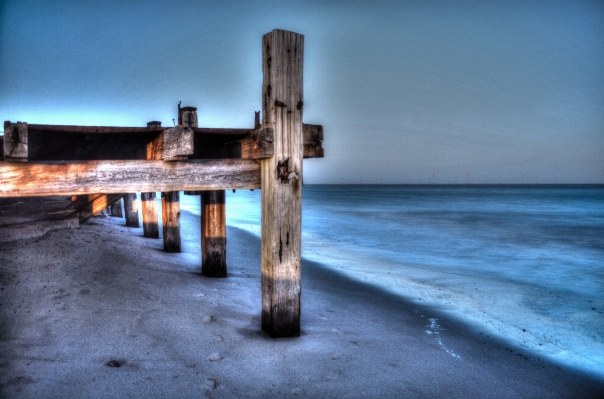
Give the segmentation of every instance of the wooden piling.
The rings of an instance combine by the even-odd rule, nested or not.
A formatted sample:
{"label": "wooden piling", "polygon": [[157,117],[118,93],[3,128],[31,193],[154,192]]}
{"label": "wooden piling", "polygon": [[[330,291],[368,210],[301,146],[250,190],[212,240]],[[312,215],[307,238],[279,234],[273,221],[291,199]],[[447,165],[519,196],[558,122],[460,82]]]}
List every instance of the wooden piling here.
{"label": "wooden piling", "polygon": [[172,191],[170,192],[162,192],[162,221],[163,229],[164,251],[174,253],[181,252],[180,221],[180,216],[179,191]]}
{"label": "wooden piling", "polygon": [[129,227],[136,227],[136,228],[140,227],[138,209],[138,203],[136,193],[130,193],[125,195],[124,197],[126,220],[126,226]]}
{"label": "wooden piling", "polygon": [[28,162],[28,124],[24,122],[11,123],[10,121],[5,121],[4,124],[3,157],[5,161],[16,162]]}
{"label": "wooden piling", "polygon": [[201,224],[202,270],[202,274],[209,277],[227,277],[226,250],[226,223],[225,190],[212,190],[210,191],[204,191],[201,196],[202,211],[201,218]]}
{"label": "wooden piling", "polygon": [[147,192],[145,193],[141,193],[141,199],[144,236],[148,238],[159,238],[158,214],[157,205],[156,192]]}
{"label": "wooden piling", "polygon": [[298,336],[300,332],[301,256],[301,212],[302,190],[303,129],[302,119],[303,99],[303,36],[295,33],[281,30],[275,30],[263,36],[263,106],[262,110],[263,128],[274,128],[274,157],[261,160],[262,216],[261,260],[262,282],[262,329],[274,337]]}
{"label": "wooden piling", "polygon": [[110,206],[111,212],[111,216],[116,217],[123,217],[122,208],[122,200],[121,198],[115,202]]}
{"label": "wooden piling", "polygon": [[[146,238],[159,238],[158,215],[156,193],[154,192],[143,192],[141,195],[141,203],[143,223],[143,233]],[[147,146],[147,159],[155,159],[155,149],[153,144]],[[147,123],[147,129],[156,129],[161,128],[161,121],[151,121]],[[150,146],[153,146],[153,151],[150,151]]]}
{"label": "wooden piling", "polygon": [[[226,250],[226,223],[225,194],[225,190],[212,190],[200,192],[202,209],[201,216],[201,255],[202,261],[201,274],[209,277],[227,277]],[[197,108],[193,107],[180,107],[179,103],[179,124],[186,127],[193,128],[198,128],[198,123]]]}

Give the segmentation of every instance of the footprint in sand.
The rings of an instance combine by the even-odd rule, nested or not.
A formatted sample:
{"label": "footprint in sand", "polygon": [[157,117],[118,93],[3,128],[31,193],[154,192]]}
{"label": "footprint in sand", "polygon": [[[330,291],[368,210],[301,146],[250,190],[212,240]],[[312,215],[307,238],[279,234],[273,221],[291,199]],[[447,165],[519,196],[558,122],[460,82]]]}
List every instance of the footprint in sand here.
{"label": "footprint in sand", "polygon": [[212,389],[213,389],[217,388],[218,384],[217,379],[213,377],[208,377],[205,384],[207,388]]}

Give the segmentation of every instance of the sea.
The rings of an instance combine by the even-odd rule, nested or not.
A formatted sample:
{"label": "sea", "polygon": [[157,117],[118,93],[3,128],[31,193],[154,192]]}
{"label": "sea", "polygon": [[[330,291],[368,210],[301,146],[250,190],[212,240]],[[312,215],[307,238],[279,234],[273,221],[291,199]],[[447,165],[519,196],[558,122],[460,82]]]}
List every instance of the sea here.
{"label": "sea", "polygon": [[[433,307],[483,332],[558,363],[604,378],[604,186],[454,185],[304,185],[303,192],[302,257],[362,282],[373,285],[413,302]],[[260,236],[261,212],[260,191],[238,190],[227,194],[227,224]]]}

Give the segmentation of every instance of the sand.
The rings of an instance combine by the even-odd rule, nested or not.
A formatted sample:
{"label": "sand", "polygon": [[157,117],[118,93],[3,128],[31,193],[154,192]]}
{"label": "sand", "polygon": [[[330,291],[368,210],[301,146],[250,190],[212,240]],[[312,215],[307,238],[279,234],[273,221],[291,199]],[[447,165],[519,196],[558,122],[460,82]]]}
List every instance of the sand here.
{"label": "sand", "polygon": [[422,307],[371,286],[350,280],[316,263],[303,261],[301,337],[274,340],[260,330],[260,243],[257,237],[236,228],[228,227],[228,279],[211,279],[200,276],[199,218],[183,210],[183,254],[163,253],[161,240],[142,238],[142,229],[125,228],[123,218],[95,218],[77,228],[52,231],[41,237],[0,244],[0,398],[232,398],[283,397],[342,398],[591,398],[604,397],[604,381],[556,365],[479,332],[428,307]]}

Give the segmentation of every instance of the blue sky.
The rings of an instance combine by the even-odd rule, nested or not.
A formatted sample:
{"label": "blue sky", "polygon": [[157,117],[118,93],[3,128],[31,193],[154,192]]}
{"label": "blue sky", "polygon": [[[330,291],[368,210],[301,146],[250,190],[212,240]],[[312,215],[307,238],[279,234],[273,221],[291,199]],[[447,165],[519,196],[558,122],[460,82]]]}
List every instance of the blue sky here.
{"label": "blue sky", "polygon": [[285,1],[57,1],[0,0],[0,114],[4,120],[54,124],[145,126],[149,120],[161,120],[166,127],[172,124],[178,101],[198,108],[200,127],[252,127],[254,112],[261,109],[261,37],[273,29],[287,29],[305,35],[305,65],[304,69],[305,123],[324,124],[326,158],[305,160],[306,183],[576,183],[604,183],[604,2],[598,1]]}

